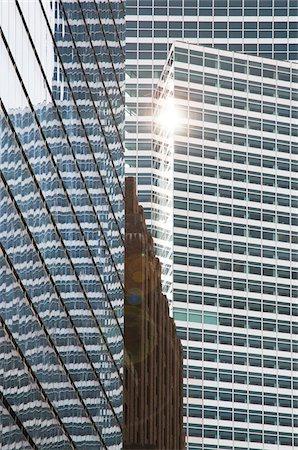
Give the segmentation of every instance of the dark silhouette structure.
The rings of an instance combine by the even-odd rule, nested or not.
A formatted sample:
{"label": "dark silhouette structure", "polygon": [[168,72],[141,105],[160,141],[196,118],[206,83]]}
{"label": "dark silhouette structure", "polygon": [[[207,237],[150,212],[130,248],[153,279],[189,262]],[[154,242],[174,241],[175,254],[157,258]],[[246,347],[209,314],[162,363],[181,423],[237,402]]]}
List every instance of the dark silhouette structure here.
{"label": "dark silhouette structure", "polygon": [[125,357],[124,392],[124,449],[136,450],[147,449],[163,450],[185,449],[185,444],[183,429],[183,356],[181,344],[177,336],[174,321],[169,316],[168,302],[161,289],[161,274],[160,261],[156,258],[152,238],[146,227],[143,209],[138,203],[134,179],[126,178],[126,225],[125,244],[126,248],[125,261],[125,288],[126,292],[125,307],[125,321],[124,336],[126,353]]}

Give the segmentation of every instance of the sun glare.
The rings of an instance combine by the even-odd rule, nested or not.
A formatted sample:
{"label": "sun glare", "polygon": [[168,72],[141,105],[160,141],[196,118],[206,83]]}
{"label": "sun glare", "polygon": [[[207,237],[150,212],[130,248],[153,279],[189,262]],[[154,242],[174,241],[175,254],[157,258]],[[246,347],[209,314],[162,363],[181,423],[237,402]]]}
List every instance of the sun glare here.
{"label": "sun glare", "polygon": [[168,131],[174,132],[179,126],[181,121],[181,116],[175,105],[175,102],[173,98],[169,98],[167,99],[166,99],[157,118],[157,120],[161,127]]}

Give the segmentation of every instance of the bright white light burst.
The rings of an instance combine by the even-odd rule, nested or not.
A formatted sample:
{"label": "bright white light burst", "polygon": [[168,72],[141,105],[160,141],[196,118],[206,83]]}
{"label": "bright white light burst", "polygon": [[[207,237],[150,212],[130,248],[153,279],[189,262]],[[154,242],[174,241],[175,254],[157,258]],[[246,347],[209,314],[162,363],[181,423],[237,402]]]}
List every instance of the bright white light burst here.
{"label": "bright white light burst", "polygon": [[157,121],[160,125],[165,131],[174,132],[179,126],[181,122],[182,117],[175,104],[174,98],[170,97],[163,102],[160,113],[157,118]]}

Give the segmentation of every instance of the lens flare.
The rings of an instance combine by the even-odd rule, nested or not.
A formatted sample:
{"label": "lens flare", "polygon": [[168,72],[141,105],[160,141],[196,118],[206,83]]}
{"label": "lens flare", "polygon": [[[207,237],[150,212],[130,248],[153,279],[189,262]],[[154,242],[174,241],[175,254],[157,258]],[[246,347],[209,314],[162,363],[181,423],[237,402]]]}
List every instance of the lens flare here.
{"label": "lens flare", "polygon": [[173,132],[179,127],[182,118],[180,113],[175,104],[174,98],[170,97],[166,99],[166,101],[161,105],[161,109],[159,114],[157,117],[157,121],[160,126],[166,131]]}

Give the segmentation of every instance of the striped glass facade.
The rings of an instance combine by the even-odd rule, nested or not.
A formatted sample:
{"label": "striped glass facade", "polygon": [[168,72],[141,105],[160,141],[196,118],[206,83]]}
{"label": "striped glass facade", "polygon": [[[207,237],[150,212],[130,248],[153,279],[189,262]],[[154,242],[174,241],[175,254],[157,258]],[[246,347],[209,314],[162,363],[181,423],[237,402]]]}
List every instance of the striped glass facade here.
{"label": "striped glass facade", "polygon": [[[184,390],[185,426],[188,450],[228,450],[293,449],[298,447],[298,306],[298,226],[297,165],[298,143],[298,64],[245,55],[184,43],[176,43],[171,52],[156,95],[156,116],[154,155],[161,152],[171,156],[173,171],[173,206],[171,217],[173,224],[173,308],[177,329],[184,348]],[[162,230],[164,222],[162,213],[154,217]],[[158,188],[163,186],[163,171],[159,171]]]}
{"label": "striped glass facade", "polygon": [[122,1],[58,0],[17,0],[0,3],[0,55],[1,61],[0,84],[0,443],[1,449],[122,449],[123,292],[124,251],[123,246],[124,220],[123,187],[124,53],[124,9]]}

